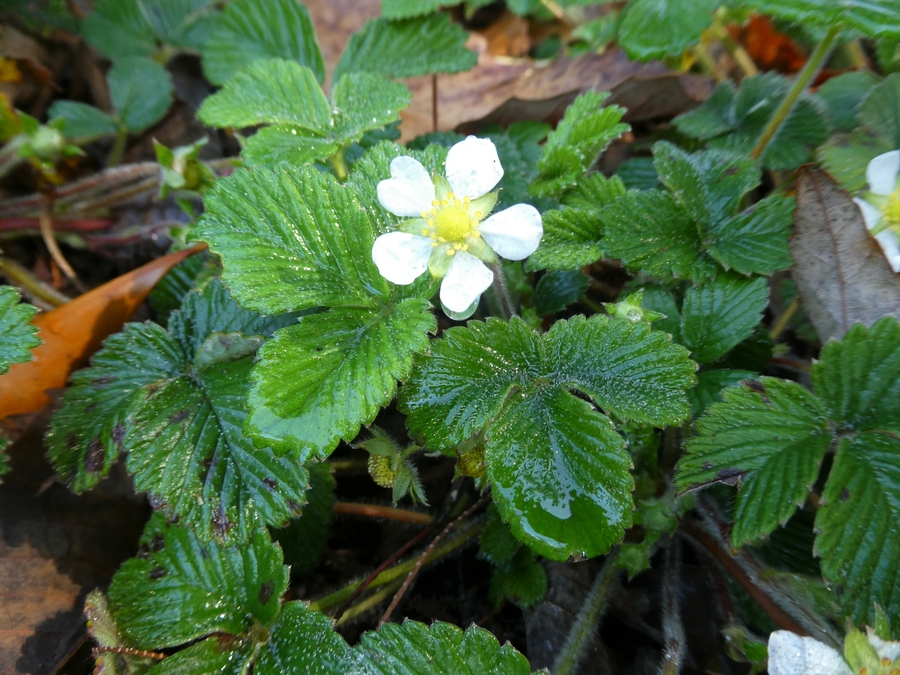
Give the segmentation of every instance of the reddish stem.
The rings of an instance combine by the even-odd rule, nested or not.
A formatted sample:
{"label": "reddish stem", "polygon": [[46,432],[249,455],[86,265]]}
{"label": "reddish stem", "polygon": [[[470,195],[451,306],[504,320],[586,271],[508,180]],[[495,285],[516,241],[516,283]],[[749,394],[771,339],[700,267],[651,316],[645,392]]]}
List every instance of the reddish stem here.
{"label": "reddish stem", "polygon": [[376,518],[381,518],[424,525],[432,524],[433,517],[428,514],[389,507],[376,505],[341,502],[336,502],[333,507],[334,512],[345,515],[355,515]]}

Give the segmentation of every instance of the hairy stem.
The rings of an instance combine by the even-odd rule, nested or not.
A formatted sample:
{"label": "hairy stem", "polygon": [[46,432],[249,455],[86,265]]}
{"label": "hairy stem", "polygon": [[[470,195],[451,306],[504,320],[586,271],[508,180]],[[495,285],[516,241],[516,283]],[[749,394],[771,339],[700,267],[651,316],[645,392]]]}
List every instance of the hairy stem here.
{"label": "hairy stem", "polygon": [[679,589],[681,577],[681,556],[680,543],[678,539],[671,539],[668,544],[665,553],[663,588],[663,617],[662,621],[665,640],[664,645],[663,658],[659,668],[659,675],[679,675],[685,651],[685,636],[684,627],[681,620],[681,611],[679,597]]}
{"label": "hairy stem", "polygon": [[800,307],[799,295],[787,306],[778,319],[775,325],[770,332],[770,336],[773,341],[777,340],[780,335],[789,324]]}
{"label": "hairy stem", "polygon": [[8,279],[10,283],[20,288],[29,297],[40,301],[50,307],[56,307],[71,301],[68,297],[41,281],[25,268],[12,260],[0,257],[0,274]]}
{"label": "hairy stem", "polygon": [[514,306],[506,281],[501,263],[493,263],[488,265],[492,272],[494,277],[493,287],[500,305],[499,309],[504,319],[508,321],[515,313]]}
{"label": "hairy stem", "polygon": [[380,518],[424,525],[430,524],[433,519],[432,515],[401,509],[377,505],[342,502],[337,502],[332,506],[335,513],[346,515],[355,515],[376,518]]}
{"label": "hairy stem", "polygon": [[113,146],[107,161],[107,168],[117,167],[120,163],[126,146],[128,131],[121,127],[118,132]]}
{"label": "hairy stem", "polygon": [[81,292],[85,292],[86,288],[81,283],[76,273],[64,256],[58,245],[53,228],[52,215],[52,200],[49,198],[45,198],[41,208],[40,223],[40,231],[44,242],[53,260],[66,276]]}
{"label": "hairy stem", "polygon": [[571,675],[576,672],[579,663],[594,634],[600,619],[606,607],[609,594],[618,575],[616,564],[619,552],[618,547],[608,555],[589,592],[580,610],[575,623],[569,633],[566,641],[551,670],[554,675]]}
{"label": "hairy stem", "polygon": [[810,56],[805,65],[796,78],[792,87],[767,124],[749,155],[754,159],[759,159],[774,136],[788,116],[801,95],[814,79],[823,65],[841,31],[841,24],[836,24],[831,27]]}

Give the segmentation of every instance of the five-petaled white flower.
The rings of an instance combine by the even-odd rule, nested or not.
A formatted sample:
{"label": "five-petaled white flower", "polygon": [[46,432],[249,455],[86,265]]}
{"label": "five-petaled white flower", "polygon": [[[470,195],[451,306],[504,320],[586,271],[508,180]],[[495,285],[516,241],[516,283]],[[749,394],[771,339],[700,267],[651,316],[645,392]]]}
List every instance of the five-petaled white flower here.
{"label": "five-petaled white flower", "polygon": [[381,181],[377,187],[377,195],[382,206],[395,215],[412,218],[400,224],[398,231],[381,235],[374,243],[372,257],[382,276],[398,285],[408,285],[427,270],[436,278],[442,278],[440,299],[445,309],[458,318],[464,318],[472,313],[480,296],[493,282],[493,272],[484,264],[497,262],[497,255],[510,260],[521,260],[535,252],[543,234],[541,215],[532,205],[517,204],[486,218],[497,202],[499,191],[490,192],[504,175],[495,146],[491,141],[470,136],[450,148],[445,164],[446,178],[436,175],[432,178],[422,164],[413,158],[402,156],[394,159],[390,165],[391,178]]}
{"label": "five-petaled white flower", "polygon": [[[803,637],[789,631],[779,630],[771,633],[768,643],[768,671],[770,675],[854,675],[854,668],[860,672],[876,675],[896,673],[900,654],[900,642],[881,640],[871,628],[866,628],[867,638],[854,628],[845,645],[845,652],[852,664],[848,664],[843,655],[831,647],[811,637]],[[850,646],[851,638],[855,645]]]}
{"label": "five-petaled white flower", "polygon": [[869,190],[864,199],[854,198],[862,211],[866,226],[871,231],[883,250],[894,272],[900,272],[900,151],[895,150],[880,155],[871,160],[867,166],[866,175],[869,186]]}

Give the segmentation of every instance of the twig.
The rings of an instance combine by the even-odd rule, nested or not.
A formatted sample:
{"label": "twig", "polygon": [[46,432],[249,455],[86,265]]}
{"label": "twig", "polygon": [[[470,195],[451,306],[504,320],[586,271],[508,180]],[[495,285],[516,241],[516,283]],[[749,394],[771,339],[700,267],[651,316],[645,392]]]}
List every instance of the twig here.
{"label": "twig", "polygon": [[368,576],[338,608],[335,613],[334,619],[339,620],[343,614],[356,598],[368,589],[368,588],[381,573],[392,564],[398,560],[408,551],[415,546],[429,534],[434,529],[433,524],[419,533],[396,551]]}
{"label": "twig", "polygon": [[717,82],[721,82],[728,79],[727,75],[715,61],[712,55],[707,48],[702,39],[698,44],[693,47],[693,52],[696,57],[710,73]]}
{"label": "twig", "polygon": [[381,518],[417,524],[429,525],[434,519],[428,514],[390,507],[377,505],[340,502],[335,502],[333,506],[334,512],[345,515],[355,515],[376,518]]}
{"label": "twig", "polygon": [[478,510],[489,502],[491,496],[485,495],[457,518],[446,526],[435,538],[423,552],[407,575],[403,584],[394,596],[389,606],[378,623],[379,628],[388,621],[408,588],[439,542]]}
{"label": "twig", "polygon": [[800,305],[799,296],[794,298],[788,306],[783,312],[770,332],[770,336],[773,341],[775,341],[789,324],[792,319],[798,310]]}
{"label": "twig", "polygon": [[608,598],[614,582],[618,576],[618,569],[616,563],[620,550],[617,548],[607,556],[584,601],[577,618],[568,635],[566,641],[551,670],[554,675],[571,675],[575,672],[582,657],[594,634],[600,619],[606,607]]}
{"label": "twig", "polygon": [[65,258],[60,249],[53,230],[52,215],[52,199],[49,197],[45,197],[41,210],[40,223],[40,232],[46,246],[53,260],[56,264],[76,287],[82,293],[87,290],[80,281],[74,270]]}
{"label": "twig", "polygon": [[51,307],[56,307],[69,302],[69,298],[52,287],[41,281],[25,268],[12,260],[0,257],[0,274],[6,277],[10,282],[23,290],[27,296],[42,301]]}
{"label": "twig", "polygon": [[665,553],[663,589],[663,617],[662,622],[665,639],[663,657],[659,670],[659,675],[679,675],[684,658],[685,646],[685,635],[680,613],[679,589],[681,576],[681,559],[680,542],[676,539],[671,539],[668,543]]}
{"label": "twig", "polygon": [[381,603],[393,594],[403,584],[399,579],[383,589],[373,594],[358,604],[348,608],[340,617],[336,619],[334,625],[339,626],[355,618]]}
{"label": "twig", "polygon": [[792,87],[782,102],[773,114],[750,153],[751,159],[759,159],[771,140],[788,116],[801,95],[817,75],[833,46],[842,29],[840,24],[832,25],[826,34],[810,56],[803,68],[797,76]]}

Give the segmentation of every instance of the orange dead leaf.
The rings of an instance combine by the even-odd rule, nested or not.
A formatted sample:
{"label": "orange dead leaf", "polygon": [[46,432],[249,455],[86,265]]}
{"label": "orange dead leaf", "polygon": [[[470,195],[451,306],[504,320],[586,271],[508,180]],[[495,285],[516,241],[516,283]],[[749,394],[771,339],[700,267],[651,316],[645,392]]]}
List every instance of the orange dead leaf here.
{"label": "orange dead leaf", "polygon": [[770,18],[765,16],[753,15],[744,26],[731,28],[732,37],[743,45],[748,53],[761,70],[774,70],[785,73],[793,73],[799,71],[805,63],[806,56],[801,47],[791,38],[776,29]]}
{"label": "orange dead leaf", "polygon": [[0,377],[0,418],[36,411],[51,401],[47,390],[64,387],[71,373],[84,365],[106,337],[120,330],[156,284],[171,268],[188,257],[206,248],[205,244],[199,244],[191,248],[167,255],[115,279],[59,307],[36,316],[32,322],[39,328],[39,336],[44,343],[33,350],[34,361],[11,365],[9,372]]}

